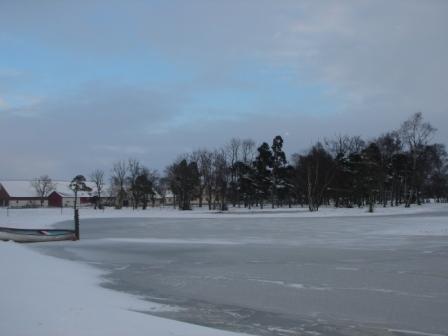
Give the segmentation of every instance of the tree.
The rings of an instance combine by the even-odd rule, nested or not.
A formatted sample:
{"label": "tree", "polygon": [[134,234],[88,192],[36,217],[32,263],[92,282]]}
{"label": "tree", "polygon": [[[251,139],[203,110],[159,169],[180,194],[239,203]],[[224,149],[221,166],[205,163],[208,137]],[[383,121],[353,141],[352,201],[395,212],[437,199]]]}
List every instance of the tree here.
{"label": "tree", "polygon": [[272,173],[271,171],[273,162],[273,158],[272,153],[268,144],[264,142],[257,150],[258,154],[254,162],[255,174],[255,180],[257,199],[260,203],[260,207],[263,208],[263,201],[267,198],[272,182]]}
{"label": "tree", "polygon": [[322,203],[325,195],[335,175],[335,164],[332,157],[324,148],[321,143],[318,143],[312,147],[306,155],[300,155],[296,169],[300,170],[301,179],[305,182],[308,205],[310,211],[317,211]]}
{"label": "tree", "polygon": [[69,188],[73,191],[75,195],[74,208],[75,233],[77,239],[79,240],[80,236],[79,229],[79,213],[77,207],[77,202],[78,192],[86,191],[87,192],[93,190],[88,186],[87,186],[85,177],[82,175],[76,175],[78,176],[74,177],[69,185]]}
{"label": "tree", "polygon": [[144,167],[136,178],[131,188],[131,192],[133,193],[134,197],[135,206],[137,209],[140,202],[144,211],[147,207],[149,199],[154,195],[153,183],[150,177],[150,171]]}
{"label": "tree", "polygon": [[391,207],[394,204],[393,199],[400,187],[400,182],[399,177],[394,167],[394,156],[401,152],[403,147],[398,132],[394,131],[382,135],[375,141],[381,153],[381,167],[383,175],[383,182],[381,186],[381,195],[383,207],[387,207],[388,198],[388,194],[387,190],[389,190],[390,201]]}
{"label": "tree", "polygon": [[338,135],[333,138],[324,140],[325,150],[333,157],[335,165],[334,178],[328,190],[334,200],[335,207],[345,206],[346,207],[352,207],[354,199],[353,190],[354,190],[352,181],[353,173],[350,158],[356,158],[365,147],[365,142],[360,136]]}
{"label": "tree", "polygon": [[231,168],[227,160],[225,150],[215,150],[213,157],[213,175],[214,185],[215,197],[218,202],[220,211],[224,211],[228,210],[227,200],[228,196],[229,186],[231,182],[231,173],[230,175]]}
{"label": "tree", "polygon": [[287,163],[286,156],[283,150],[283,141],[282,137],[278,135],[273,139],[273,143],[271,147],[272,151],[272,181],[271,196],[272,208],[274,208],[275,201],[276,197],[278,200],[278,189],[285,186],[285,182],[282,178],[285,172],[284,171]]}
{"label": "tree", "polygon": [[129,159],[128,162],[127,168],[128,174],[127,178],[129,187],[129,190],[132,196],[131,200],[133,209],[137,208],[139,200],[138,199],[139,195],[138,194],[138,188],[135,187],[137,177],[141,175],[142,169],[142,167],[140,163],[137,159]]}
{"label": "tree", "polygon": [[240,159],[241,150],[242,146],[242,140],[237,138],[232,138],[228,144],[227,144],[222,152],[225,154],[225,158],[224,158],[229,169],[228,170],[229,175],[230,175],[228,195],[230,200],[234,206],[240,201],[239,196],[237,184],[237,177],[236,164]]}
{"label": "tree", "polygon": [[116,200],[115,205],[116,209],[121,209],[123,206],[124,200],[126,196],[126,192],[125,188],[127,173],[127,166],[125,161],[119,161],[114,163],[112,171],[112,178],[111,176],[112,183],[112,187],[116,196]]}
{"label": "tree", "polygon": [[246,164],[252,164],[255,158],[256,153],[255,146],[255,141],[251,139],[244,139],[241,144],[241,161]]}
{"label": "tree", "polygon": [[362,161],[361,163],[363,166],[362,172],[363,184],[366,189],[366,197],[368,201],[369,207],[369,212],[374,212],[375,195],[379,192],[383,182],[382,165],[382,160],[381,153],[376,143],[372,141],[362,152]]}
{"label": "tree", "polygon": [[406,207],[409,207],[414,198],[415,198],[418,204],[420,204],[419,192],[422,185],[417,180],[417,163],[419,158],[422,154],[426,145],[436,130],[431,124],[423,121],[423,116],[421,112],[416,113],[403,123],[400,129],[400,133],[402,140],[407,146],[411,159],[412,164],[411,167],[411,178],[409,192],[406,201]]}
{"label": "tree", "polygon": [[55,186],[52,181],[50,177],[48,175],[44,175],[37,178],[31,182],[32,185],[40,198],[40,203],[42,208],[46,197],[53,191],[55,190]]}
{"label": "tree", "polygon": [[[202,150],[200,156],[198,163],[198,167],[201,178],[201,182],[205,191],[209,210],[212,210],[213,194],[214,181],[213,170],[213,153],[208,150]],[[200,196],[200,202],[202,202],[202,193]]]}
{"label": "tree", "polygon": [[76,175],[71,182],[70,181],[69,187],[75,194],[75,202],[73,202],[73,208],[75,215],[75,231],[76,239],[79,240],[79,214],[77,206],[78,196],[78,192],[83,191],[92,191],[92,190],[86,183],[86,178],[82,175]]}
{"label": "tree", "polygon": [[185,159],[183,159],[178,162],[173,164],[167,168],[167,177],[169,181],[170,187],[172,191],[176,196],[178,204],[180,210],[191,210],[191,200],[197,193],[198,188],[200,183],[199,173],[198,168],[196,162],[189,162]]}
{"label": "tree", "polygon": [[75,209],[77,209],[77,196],[78,192],[84,191],[89,192],[93,190],[86,184],[86,178],[82,175],[77,175],[76,177],[72,179],[71,184],[70,182],[69,187],[75,194],[74,210]]}
{"label": "tree", "polygon": [[[203,204],[204,194],[207,188],[210,189],[211,181],[211,173],[212,157],[212,153],[205,149],[199,149],[192,152],[189,156],[190,161],[196,162],[197,164],[200,177],[200,181],[198,194],[199,202],[199,207],[202,207]],[[209,207],[211,210],[211,192],[210,190],[209,199]]]}
{"label": "tree", "polygon": [[101,194],[105,185],[104,174],[105,174],[103,170],[97,169],[92,172],[92,173],[90,177],[92,181],[95,185],[97,192],[97,200],[95,204],[95,208],[102,209],[103,207],[102,203],[101,202]]}
{"label": "tree", "polygon": [[430,169],[428,172],[428,177],[426,183],[425,190],[425,194],[429,197],[433,196],[436,200],[436,202],[440,202],[443,200],[447,201],[448,195],[448,155],[445,148],[444,144],[435,144],[428,147],[427,151],[428,165]]}
{"label": "tree", "polygon": [[244,207],[248,207],[251,208],[254,200],[256,188],[255,175],[255,170],[252,164],[247,163],[240,161],[235,164],[237,173],[238,185],[238,189],[241,196],[244,202]]}

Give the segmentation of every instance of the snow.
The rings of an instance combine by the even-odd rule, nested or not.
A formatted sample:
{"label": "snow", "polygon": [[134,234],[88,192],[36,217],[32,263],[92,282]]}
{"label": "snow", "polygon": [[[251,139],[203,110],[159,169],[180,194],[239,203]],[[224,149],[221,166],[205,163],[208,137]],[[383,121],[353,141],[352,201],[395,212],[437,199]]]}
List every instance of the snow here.
{"label": "snow", "polygon": [[416,218],[411,218],[407,219],[406,223],[401,224],[392,226],[388,228],[382,229],[374,233],[385,235],[396,236],[448,236],[448,223],[446,217],[424,216]]}
{"label": "snow", "polygon": [[[100,286],[106,273],[89,265],[43,255],[25,245],[0,242],[0,323],[0,333],[8,336],[49,335],[185,335],[212,335],[223,336],[236,334],[202,327],[157,317],[144,313],[171,311],[179,308],[147,301],[139,297],[114,291]],[[241,226],[246,218],[268,218],[298,218],[297,224],[303,224],[299,218],[333,217],[315,239],[332,242],[326,235],[341,231],[342,236],[355,230],[360,230],[370,237],[379,237],[416,236],[448,236],[447,204],[426,204],[412,207],[376,208],[376,212],[372,214],[363,209],[346,209],[322,208],[317,212],[310,212],[305,208],[252,210],[233,208],[226,213],[197,209],[190,211],[180,211],[170,208],[151,208],[147,210],[116,209],[96,210],[87,207],[80,210],[81,220],[91,218],[207,218],[211,219],[238,218]],[[250,241],[250,233],[239,240],[224,236],[219,240],[206,234],[202,236],[193,234],[177,237],[152,237],[138,236],[100,238],[80,241],[80,248],[90,244],[177,244],[229,245],[230,249],[250,243],[265,244],[272,235],[270,230],[264,238],[261,234]],[[320,292],[364,292],[427,299],[429,294],[403,290],[375,284],[370,286],[360,285],[346,287],[336,284],[314,283],[278,278],[254,278],[248,279],[251,283],[264,286],[290,289],[308,296],[307,291]],[[49,228],[60,221],[72,220],[73,210],[68,208],[10,209],[0,208],[0,226],[28,228]],[[300,227],[308,244],[313,241],[313,235],[307,234],[307,227],[314,227],[314,221]],[[342,265],[332,267],[340,273],[348,271],[358,273],[359,268]],[[430,256],[435,245],[422,248],[424,254]],[[386,216],[377,221],[366,220],[372,216]],[[357,216],[369,222],[361,225]],[[287,244],[288,240],[281,241],[282,250]],[[351,222],[346,224],[346,216],[351,217]],[[215,274],[217,280],[223,274]]]}
{"label": "snow", "polygon": [[[64,197],[74,198],[74,194],[73,190],[70,189],[70,181],[55,181],[53,182],[55,189],[55,191]],[[87,181],[86,180],[86,185],[93,190],[89,192],[83,191],[79,191],[77,194],[78,197],[91,197],[91,196],[96,194],[96,187],[95,183]]]}
{"label": "snow", "polygon": [[139,298],[100,287],[102,273],[90,266],[42,255],[23,245],[0,242],[0,266],[2,270],[0,277],[0,327],[2,335],[15,336],[43,336],[62,335],[66,336],[95,335],[153,335],[162,336],[166,335],[199,336],[229,336],[238,334],[197,326],[153,316],[142,313],[173,309],[171,307],[145,301]]}
{"label": "snow", "polygon": [[[210,211],[205,208],[196,208],[191,211],[180,211],[171,207],[149,208],[146,210],[126,208],[118,210],[111,208],[107,208],[104,210],[95,210],[92,208],[80,208],[80,220],[90,218],[193,218],[204,219],[227,218],[276,218],[280,217],[289,218],[339,217],[354,216],[382,216],[418,214],[429,214],[443,210],[448,208],[448,204],[441,204],[431,203],[420,206],[413,206],[409,208],[402,207],[376,207],[374,213],[368,213],[366,208],[349,208],[351,209],[328,207],[322,207],[318,212],[310,212],[306,207],[286,208],[266,208],[262,210],[258,209],[232,208],[227,212]],[[69,208],[48,208],[14,209],[0,208],[0,226],[5,227],[30,228],[50,228],[56,223],[73,219],[73,209]]]}
{"label": "snow", "polygon": [[11,197],[39,197],[38,193],[32,185],[31,181],[0,181],[0,183],[6,191],[10,196]]}

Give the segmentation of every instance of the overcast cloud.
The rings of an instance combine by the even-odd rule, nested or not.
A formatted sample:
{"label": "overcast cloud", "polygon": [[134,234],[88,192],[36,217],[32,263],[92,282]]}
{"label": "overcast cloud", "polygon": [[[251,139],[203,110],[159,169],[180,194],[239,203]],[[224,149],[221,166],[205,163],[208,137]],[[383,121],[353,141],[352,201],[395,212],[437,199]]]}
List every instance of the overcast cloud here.
{"label": "overcast cloud", "polygon": [[0,178],[30,178],[44,174],[57,178],[69,178],[79,173],[87,175],[95,168],[110,169],[113,161],[130,157],[138,158],[151,168],[161,170],[179,154],[200,147],[212,148],[222,145],[232,137],[253,138],[258,142],[271,140],[277,134],[284,136],[288,154],[303,150],[319,139],[341,133],[355,134],[370,138],[397,127],[410,115],[419,111],[439,130],[435,140],[448,144],[448,1],[411,1],[258,1],[24,1],[2,0],[0,4],[0,134]]}

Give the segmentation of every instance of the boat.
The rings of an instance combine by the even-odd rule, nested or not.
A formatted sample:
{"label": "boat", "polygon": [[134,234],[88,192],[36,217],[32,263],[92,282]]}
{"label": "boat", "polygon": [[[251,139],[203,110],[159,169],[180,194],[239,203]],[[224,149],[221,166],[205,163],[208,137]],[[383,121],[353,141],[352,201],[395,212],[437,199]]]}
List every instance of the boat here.
{"label": "boat", "polygon": [[0,227],[0,240],[7,241],[13,241],[22,243],[33,242],[61,241],[66,240],[76,240],[76,236],[74,230],[46,229],[22,229],[12,228]]}

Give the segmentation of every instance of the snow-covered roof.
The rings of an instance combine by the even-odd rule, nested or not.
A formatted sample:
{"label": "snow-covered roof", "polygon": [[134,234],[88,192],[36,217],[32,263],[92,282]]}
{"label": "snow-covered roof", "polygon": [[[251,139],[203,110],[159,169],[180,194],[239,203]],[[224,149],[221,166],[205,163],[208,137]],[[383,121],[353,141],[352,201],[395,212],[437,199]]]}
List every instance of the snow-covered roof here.
{"label": "snow-covered roof", "polygon": [[32,186],[31,181],[10,181],[12,180],[5,181],[1,180],[0,183],[10,197],[39,197],[39,196],[35,188]]}
{"label": "snow-covered roof", "polygon": [[[55,191],[60,195],[63,197],[74,197],[74,192],[69,188],[70,182],[68,181],[54,181],[53,184],[55,184]],[[96,187],[94,183],[92,182],[86,182],[86,185],[92,189],[92,191],[90,192],[85,192],[81,191],[77,193],[78,197],[91,197],[95,195],[96,193]]]}
{"label": "snow-covered roof", "polygon": [[[18,197],[22,198],[33,197],[40,197],[37,192],[33,185],[31,180],[1,180],[0,183],[6,191],[10,197]],[[59,193],[62,197],[74,197],[74,193],[69,187],[70,181],[52,181],[55,187],[55,191]],[[90,197],[96,193],[96,188],[94,182],[85,182],[91,189],[92,187],[92,192],[78,192],[78,197]]]}

